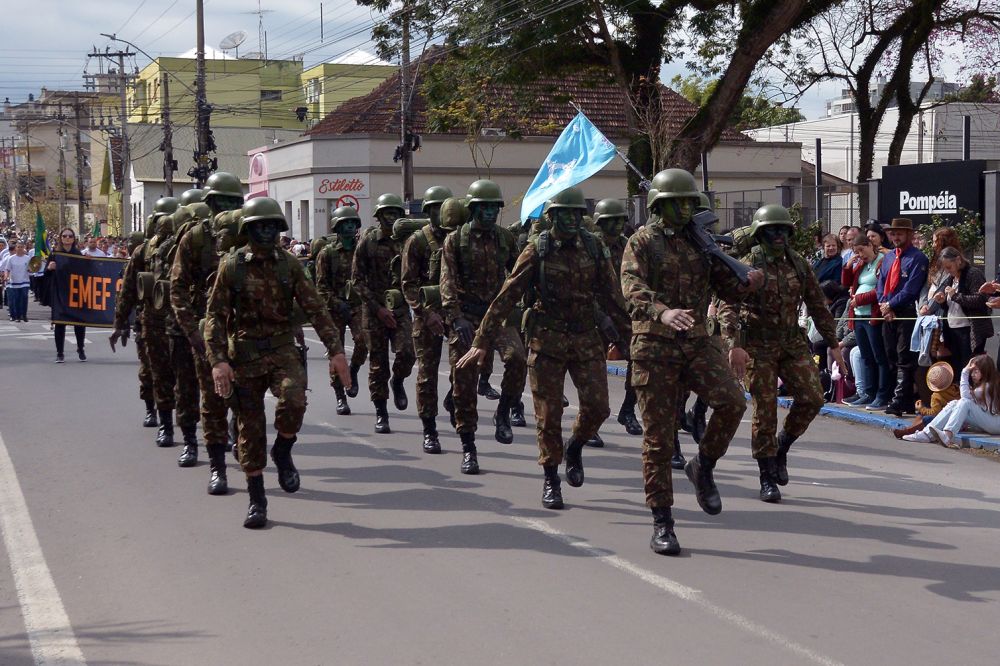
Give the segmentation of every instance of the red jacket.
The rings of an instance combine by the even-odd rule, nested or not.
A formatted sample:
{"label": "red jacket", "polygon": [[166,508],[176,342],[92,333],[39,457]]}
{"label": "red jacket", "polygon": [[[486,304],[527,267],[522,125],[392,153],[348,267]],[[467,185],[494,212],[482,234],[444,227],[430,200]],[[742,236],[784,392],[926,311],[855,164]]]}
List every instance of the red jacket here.
{"label": "red jacket", "polygon": [[[842,268],[842,285],[850,285],[850,294],[855,300],[855,306],[873,305],[869,322],[872,326],[883,323],[877,300],[877,291],[874,290],[855,296],[861,271],[865,264],[857,257],[853,257],[851,261]],[[853,308],[849,308],[849,329],[854,331],[855,316]]]}

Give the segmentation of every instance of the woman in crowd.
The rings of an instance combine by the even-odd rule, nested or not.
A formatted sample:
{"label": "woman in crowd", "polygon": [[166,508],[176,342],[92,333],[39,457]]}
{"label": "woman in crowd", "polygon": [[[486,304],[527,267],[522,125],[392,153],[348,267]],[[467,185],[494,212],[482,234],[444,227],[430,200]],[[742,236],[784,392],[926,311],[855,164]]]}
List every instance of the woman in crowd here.
{"label": "woman in crowd", "polygon": [[855,257],[850,266],[845,267],[843,275],[844,284],[850,284],[852,295],[847,307],[851,310],[852,325],[865,367],[864,374],[867,381],[864,392],[860,392],[847,404],[870,407],[872,411],[885,408],[891,399],[895,383],[883,343],[879,310],[872,307],[877,301],[876,287],[879,271],[884,255],[876,250],[868,236],[857,236],[853,245]]}
{"label": "woman in crowd", "polygon": [[831,233],[823,237],[822,242],[822,254],[813,264],[813,269],[820,284],[830,281],[840,284],[843,265],[842,261],[840,241],[837,236]]}
{"label": "woman in crowd", "polygon": [[987,339],[995,333],[987,304],[988,297],[978,292],[986,281],[982,270],[970,264],[958,249],[948,246],[941,251],[939,261],[945,276],[934,294],[932,308],[936,313],[947,317],[941,324],[945,343],[951,354],[949,361],[957,371],[964,367],[972,356],[978,356],[984,352]]}
{"label": "woman in crowd", "polygon": [[882,228],[881,224],[874,220],[870,220],[864,227],[864,231],[865,235],[869,240],[873,248],[880,254],[887,254],[890,250],[890,246],[886,232]]}
{"label": "woman in crowd", "polygon": [[917,432],[903,437],[904,440],[915,442],[938,442],[945,446],[957,448],[956,435],[964,427],[972,427],[990,434],[1000,434],[1000,374],[994,361],[988,355],[982,354],[971,359],[962,371],[960,383],[960,399],[952,401],[923,429]]}
{"label": "woman in crowd", "polygon": [[[71,228],[66,227],[61,230],[59,237],[59,242],[55,247],[55,251],[71,254],[82,255],[77,245],[75,233]],[[55,323],[54,327],[57,356],[56,363],[64,363],[64,349],[66,330],[66,324]],[[87,361],[84,350],[85,326],[74,326],[74,332],[76,340],[78,357],[80,361]],[[51,283],[56,274],[57,269],[55,261],[50,261],[46,268],[46,277],[50,284],[50,289],[55,289]]]}

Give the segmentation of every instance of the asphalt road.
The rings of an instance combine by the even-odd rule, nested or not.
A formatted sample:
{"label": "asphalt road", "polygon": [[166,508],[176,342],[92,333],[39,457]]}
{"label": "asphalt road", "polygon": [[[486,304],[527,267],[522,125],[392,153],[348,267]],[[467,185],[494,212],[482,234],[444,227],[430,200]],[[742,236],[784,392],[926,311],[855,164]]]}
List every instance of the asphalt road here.
{"label": "asphalt road", "polygon": [[[157,449],[153,429],[141,429],[133,346],[113,356],[104,331],[88,330],[90,362],[56,365],[48,322],[10,323],[0,323],[0,604],[0,664],[64,663],[127,664],[562,664],[682,663],[717,664],[997,664],[1000,591],[1000,492],[996,462],[932,446],[897,442],[883,432],[820,418],[794,449],[782,505],[765,505],[757,500],[757,469],[749,454],[747,421],[717,471],[725,510],[714,518],[699,511],[688,480],[675,476],[677,533],[684,550],[679,558],[656,557],[648,548],[652,520],[643,503],[639,441],[610,419],[604,430],[607,449],[584,451],[588,483],[577,490],[563,483],[566,511],[543,510],[533,428],[517,429],[511,446],[494,442],[488,414],[495,403],[480,402],[480,477],[460,475],[460,446],[444,415],[439,420],[445,454],[430,457],[420,451],[420,423],[413,409],[402,415],[389,408],[393,435],[376,437],[365,383],[349,417],[337,417],[317,343],[310,354],[311,400],[295,452],[303,489],[287,496],[268,469],[270,528],[257,532],[241,527],[248,499],[237,466],[230,462],[230,496],[207,496],[208,462],[188,470],[175,466],[180,449]],[[622,400],[622,379],[610,376],[613,411]]]}

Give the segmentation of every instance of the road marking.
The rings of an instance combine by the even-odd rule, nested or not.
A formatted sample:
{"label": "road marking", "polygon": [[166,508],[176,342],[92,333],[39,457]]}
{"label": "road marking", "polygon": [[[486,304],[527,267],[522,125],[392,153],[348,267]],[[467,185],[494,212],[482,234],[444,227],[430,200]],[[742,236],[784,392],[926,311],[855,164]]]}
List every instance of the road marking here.
{"label": "road marking", "polygon": [[568,535],[552,527],[544,521],[514,516],[509,516],[513,521],[546,535],[583,552],[612,567],[635,577],[673,596],[696,605],[709,614],[732,625],[745,632],[761,638],[774,645],[794,653],[812,662],[826,666],[843,666],[842,663],[818,653],[787,638],[744,616],[717,605],[706,599],[700,591],[658,574],[640,567],[620,557],[611,554],[582,540]]}
{"label": "road marking", "polygon": [[6,548],[21,610],[35,664],[39,666],[46,665],[82,664],[86,663],[44,557],[18,480],[2,435],[0,435],[0,528]]}

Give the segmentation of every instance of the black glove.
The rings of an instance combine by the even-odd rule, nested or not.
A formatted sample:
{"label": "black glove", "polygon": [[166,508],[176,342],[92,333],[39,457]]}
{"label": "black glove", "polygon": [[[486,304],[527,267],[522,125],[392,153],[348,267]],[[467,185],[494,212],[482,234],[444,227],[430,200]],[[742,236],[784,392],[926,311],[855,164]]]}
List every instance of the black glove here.
{"label": "black glove", "polygon": [[452,328],[457,335],[462,344],[467,347],[471,347],[474,335],[474,329],[471,323],[465,318],[459,317],[452,322]]}

